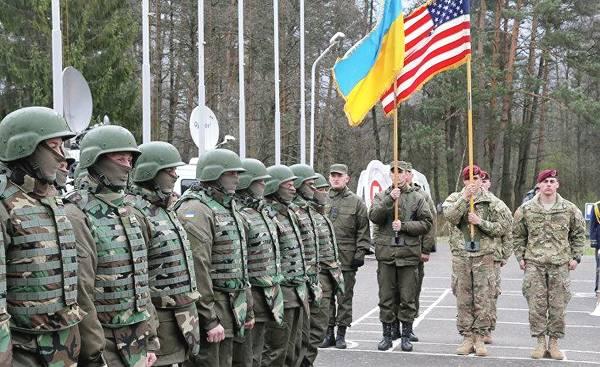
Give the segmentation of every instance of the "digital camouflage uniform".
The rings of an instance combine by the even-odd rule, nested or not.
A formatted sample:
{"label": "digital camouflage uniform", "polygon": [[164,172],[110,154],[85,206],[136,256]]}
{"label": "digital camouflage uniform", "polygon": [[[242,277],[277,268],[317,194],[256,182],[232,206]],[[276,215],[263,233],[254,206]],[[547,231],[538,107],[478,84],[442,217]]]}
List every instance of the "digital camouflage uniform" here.
{"label": "digital camouflage uniform", "polygon": [[[13,350],[12,365],[16,367],[41,365],[64,366],[75,366],[80,352],[80,336],[77,325],[86,314],[77,303],[77,259],[72,225],[65,215],[63,200],[53,195],[57,193],[50,182],[35,177],[19,159],[28,158],[28,163],[41,142],[51,138],[69,138],[73,136],[63,118],[50,109],[41,107],[27,107],[9,114],[0,124],[0,160],[7,164],[0,177],[0,231],[6,253],[0,273],[7,283],[0,285],[4,290],[0,302],[0,365],[10,365],[10,337],[7,329],[9,321],[6,311],[10,314],[10,323]],[[46,194],[42,194],[41,187],[47,188]]]}
{"label": "digital camouflage uniform", "polygon": [[284,310],[284,302],[280,284],[283,279],[278,239],[277,234],[277,228],[273,220],[276,212],[267,208],[263,199],[256,198],[247,188],[256,180],[264,180],[269,178],[266,168],[261,162],[253,159],[244,159],[241,164],[247,171],[240,175],[240,183],[236,197],[240,207],[239,212],[244,222],[248,252],[248,274],[250,283],[252,287],[252,296],[254,312],[255,324],[251,330],[247,330],[245,336],[234,339],[234,345],[233,366],[260,366],[262,362],[266,328],[268,321],[279,325],[283,324]]}
{"label": "digital camouflage uniform", "polygon": [[327,209],[327,215],[333,224],[338,245],[339,257],[344,280],[344,292],[336,294],[331,300],[329,326],[336,326],[350,327],[352,320],[352,304],[357,268],[352,266],[353,260],[364,261],[364,255],[370,251],[370,225],[367,216],[367,208],[363,200],[347,187],[340,191],[330,189],[330,205]]}
{"label": "digital camouflage uniform", "polygon": [[170,193],[163,193],[154,180],[161,170],[184,165],[175,147],[165,142],[151,142],[140,146],[141,155],[136,162],[133,174],[134,183],[130,188],[130,194],[127,199],[130,204],[144,214],[149,224],[150,240],[148,244],[149,282],[150,296],[156,309],[159,325],[157,332],[160,343],[160,349],[157,354],[158,359],[154,366],[168,366],[185,362],[189,356],[198,354],[200,345],[200,336],[198,315],[195,303],[200,296],[197,289],[191,248],[187,236],[174,211],[170,209],[174,196]]}
{"label": "digital camouflage uniform", "polygon": [[[343,275],[341,269],[336,239],[333,225],[325,213],[326,206],[313,201],[309,203],[314,210],[313,218],[318,232],[318,241],[319,277],[320,287],[322,291],[322,298],[319,304],[312,304],[310,308],[310,335],[305,358],[307,365],[312,366],[317,356],[318,350],[318,346],[324,338],[329,318],[331,300],[337,291],[344,292]],[[318,178],[315,184],[317,188],[325,187],[329,186],[322,175],[317,174]]]}
{"label": "digital camouflage uniform", "polygon": [[288,167],[279,165],[268,167],[268,173],[271,177],[267,183],[265,194],[265,203],[268,210],[276,213],[273,219],[277,228],[282,272],[284,278],[281,285],[284,301],[284,321],[281,325],[268,321],[261,367],[280,366],[292,367],[297,365],[300,361],[304,313],[309,313],[306,267],[298,219],[295,213],[296,209],[294,203],[286,203],[280,200],[276,193],[281,183],[296,178]]}
{"label": "digital camouflage uniform", "polygon": [[[79,302],[88,314],[80,325],[82,340],[82,349],[79,363],[83,365],[102,365],[102,359],[110,366],[143,367],[146,363],[147,353],[158,351],[159,345],[156,335],[156,314],[149,295],[148,278],[147,243],[149,243],[148,225],[143,215],[127,201],[122,187],[110,186],[100,177],[91,173],[81,177],[75,190],[64,196],[68,204],[66,208],[67,215],[74,224],[79,266]],[[139,153],[135,140],[129,131],[119,126],[100,126],[88,132],[82,141],[80,166],[84,169],[94,169],[103,154],[110,152],[131,152],[135,158]]]}
{"label": "digital camouflage uniform", "polygon": [[369,218],[375,225],[373,235],[375,246],[375,255],[378,262],[377,276],[379,288],[379,297],[380,319],[383,325],[384,339],[391,338],[391,324],[398,318],[403,324],[403,338],[408,338],[412,332],[412,323],[418,314],[415,301],[419,283],[418,266],[423,249],[420,238],[428,233],[432,225],[433,220],[425,195],[410,186],[401,188],[399,200],[399,220],[403,223],[397,236],[392,228],[392,223],[394,219],[394,201],[390,195],[393,186],[376,195],[369,211]]}
{"label": "digital camouflage uniform", "polygon": [[[492,306],[492,318],[490,330],[495,330],[497,319],[497,302],[499,297],[502,292],[501,285],[501,268],[513,254],[512,230],[510,230],[497,239],[494,255],[494,264],[495,284],[494,298]],[[505,206],[506,215],[510,220],[509,224],[512,229],[512,214],[509,208]]]}
{"label": "digital camouflage uniform", "polygon": [[442,205],[445,218],[456,230],[450,230],[449,243],[452,255],[452,290],[457,300],[457,326],[459,333],[467,338],[480,338],[489,334],[492,323],[492,310],[495,290],[494,254],[499,238],[510,230],[510,219],[509,212],[505,204],[490,193],[480,192],[474,198],[475,213],[482,219],[482,223],[475,226],[475,233],[474,240],[479,241],[480,247],[478,251],[467,251],[465,243],[470,242],[470,230],[467,218],[469,210],[469,201],[463,197],[463,190],[450,195]]}
{"label": "digital camouflage uniform", "polygon": [[518,208],[514,215],[513,234],[513,241],[515,256],[520,261],[525,259],[526,267],[522,288],[529,307],[529,317],[531,336],[536,337],[546,335],[555,338],[563,338],[565,331],[565,315],[567,306],[571,296],[568,263],[573,259],[580,261],[586,240],[585,231],[585,223],[580,210],[572,203],[566,200],[557,194],[557,200],[553,207],[549,210],[544,209],[540,203],[538,194],[532,200],[528,201]]}
{"label": "digital camouflage uniform", "polygon": [[[6,258],[5,254],[4,231],[0,231],[0,366],[10,366],[12,363],[12,347],[10,335],[9,315],[7,311],[6,298]],[[0,174],[6,173],[0,164]]]}
{"label": "digital camouflage uniform", "polygon": [[[252,309],[248,307],[250,287],[247,269],[247,248],[243,221],[237,210],[237,206],[232,194],[227,193],[216,183],[223,173],[231,171],[239,172],[243,171],[239,157],[233,152],[223,149],[217,149],[208,152],[201,156],[197,166],[196,177],[202,182],[192,185],[176,203],[174,207],[178,217],[186,231],[191,244],[197,285],[201,296],[196,303],[198,311],[201,333],[200,352],[191,365],[211,367],[232,366],[233,344],[233,336],[244,336],[244,324],[251,316]],[[221,324],[225,331],[225,339],[218,343],[208,343],[207,332]]]}

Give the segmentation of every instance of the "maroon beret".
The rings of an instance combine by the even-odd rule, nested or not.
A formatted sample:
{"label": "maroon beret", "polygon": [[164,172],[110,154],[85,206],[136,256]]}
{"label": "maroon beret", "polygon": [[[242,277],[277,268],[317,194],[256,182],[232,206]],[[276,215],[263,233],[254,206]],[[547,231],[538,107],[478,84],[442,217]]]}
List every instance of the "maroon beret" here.
{"label": "maroon beret", "polygon": [[[469,180],[470,176],[469,175],[469,166],[468,166],[463,169],[462,174],[464,180]],[[482,174],[481,173],[481,169],[476,165],[474,165],[473,168],[473,174],[474,176]]]}
{"label": "maroon beret", "polygon": [[554,178],[558,177],[558,171],[554,169],[548,169],[540,171],[537,177],[537,183],[540,183],[547,179],[551,177]]}
{"label": "maroon beret", "polygon": [[480,178],[483,180],[489,180],[490,178],[490,176],[488,172],[483,170],[481,170],[480,173]]}

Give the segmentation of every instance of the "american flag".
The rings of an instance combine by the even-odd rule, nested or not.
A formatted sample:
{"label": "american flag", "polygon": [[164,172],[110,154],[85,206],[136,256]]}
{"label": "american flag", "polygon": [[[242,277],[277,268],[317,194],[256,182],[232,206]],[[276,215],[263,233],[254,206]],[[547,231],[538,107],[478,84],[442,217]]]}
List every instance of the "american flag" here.
{"label": "american flag", "polygon": [[[405,19],[405,56],[403,69],[395,84],[386,91],[381,99],[385,113],[390,113],[396,108],[398,104],[410,97],[412,93],[418,90],[435,75],[441,72],[458,66],[465,62],[471,53],[469,0],[434,0],[431,2],[418,8]],[[394,86],[396,90],[396,99],[394,104]]]}

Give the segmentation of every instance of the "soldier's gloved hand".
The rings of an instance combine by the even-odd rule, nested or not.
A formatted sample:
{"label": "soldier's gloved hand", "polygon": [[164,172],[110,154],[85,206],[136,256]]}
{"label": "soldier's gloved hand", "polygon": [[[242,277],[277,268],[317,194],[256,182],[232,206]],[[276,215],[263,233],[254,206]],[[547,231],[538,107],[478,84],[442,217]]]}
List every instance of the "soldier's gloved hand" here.
{"label": "soldier's gloved hand", "polygon": [[146,365],[147,367],[151,367],[157,360],[156,354],[152,352],[148,352],[147,355],[146,361]]}
{"label": "soldier's gloved hand", "polygon": [[358,269],[358,268],[363,266],[364,264],[364,257],[360,257],[362,258],[353,258],[352,262],[351,263],[351,267],[354,269]]}
{"label": "soldier's gloved hand", "polygon": [[215,327],[207,332],[207,341],[210,343],[216,343],[220,342],[225,339],[225,331],[222,325],[220,324]]}

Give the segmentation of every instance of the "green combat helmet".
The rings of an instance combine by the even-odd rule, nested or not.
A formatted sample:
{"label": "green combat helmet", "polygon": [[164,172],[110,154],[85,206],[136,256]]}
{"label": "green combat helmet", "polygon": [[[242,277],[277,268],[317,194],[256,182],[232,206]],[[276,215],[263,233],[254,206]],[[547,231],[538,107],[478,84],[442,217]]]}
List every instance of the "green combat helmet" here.
{"label": "green combat helmet", "polygon": [[289,167],[297,177],[294,182],[294,185],[297,190],[305,181],[312,179],[314,180],[318,177],[315,173],[313,168],[305,164],[295,164]]}
{"label": "green combat helmet", "polygon": [[141,153],[137,146],[134,136],[126,129],[122,127],[114,125],[100,126],[89,131],[82,140],[81,144],[79,169],[87,169],[97,162],[98,158],[103,154],[119,152],[131,152],[134,157],[134,161]]}
{"label": "green combat helmet", "polygon": [[284,182],[297,179],[292,170],[288,167],[284,165],[275,165],[271,166],[267,169],[267,173],[272,177],[266,181],[266,187],[264,193],[265,196],[273,194],[278,191],[279,185]]}
{"label": "green combat helmet", "polygon": [[224,172],[244,172],[246,171],[242,166],[241,158],[233,151],[225,149],[215,149],[206,152],[199,158],[196,169],[196,178],[201,182],[216,181]]}
{"label": "green combat helmet", "polygon": [[317,189],[324,188],[329,188],[330,186],[329,184],[323,175],[319,173],[316,173],[317,178],[315,181],[315,186]]}
{"label": "green combat helmet", "polygon": [[242,166],[246,171],[240,174],[240,178],[239,183],[237,190],[242,190],[246,189],[254,182],[260,180],[268,180],[271,176],[267,173],[267,169],[263,163],[256,159],[248,158],[242,160]]}
{"label": "green combat helmet", "polygon": [[180,154],[174,146],[165,142],[156,141],[140,145],[139,148],[141,154],[137,160],[133,172],[133,182],[139,183],[154,179],[160,170],[184,165],[186,163],[182,162]]}
{"label": "green combat helmet", "polygon": [[7,115],[0,123],[0,161],[9,162],[30,156],[35,150],[38,144],[45,140],[56,138],[68,139],[76,136],[69,128],[64,118],[51,109],[44,107],[26,107],[15,111]]}

